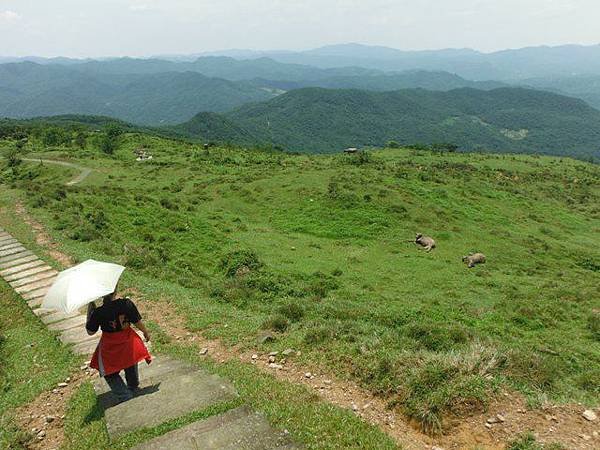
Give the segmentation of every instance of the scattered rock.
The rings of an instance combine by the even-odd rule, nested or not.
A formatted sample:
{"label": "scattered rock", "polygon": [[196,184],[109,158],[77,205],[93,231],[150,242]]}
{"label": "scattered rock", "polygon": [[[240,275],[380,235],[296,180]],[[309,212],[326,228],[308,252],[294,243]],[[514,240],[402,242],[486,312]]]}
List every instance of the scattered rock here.
{"label": "scattered rock", "polygon": [[268,357],[268,362],[270,363],[274,363],[276,359],[274,355],[273,357],[272,355]]}
{"label": "scattered rock", "polygon": [[580,434],[579,437],[584,440],[587,441],[591,440],[592,438],[591,436],[584,434]]}
{"label": "scattered rock", "polygon": [[57,394],[59,393],[59,390],[55,388],[55,389],[52,390],[52,393]]}
{"label": "scattered rock", "polygon": [[485,425],[486,428],[491,429],[492,427],[492,425],[491,424],[486,422]]}
{"label": "scattered rock", "polygon": [[444,450],[442,447],[434,446],[430,448],[432,449],[430,450]]}
{"label": "scattered rock", "polygon": [[322,382],[326,385],[331,385],[332,383],[332,381],[328,379],[327,379]]}
{"label": "scattered rock", "polygon": [[498,422],[502,423],[505,422],[506,419],[505,418],[502,414],[497,414],[496,418]]}
{"label": "scattered rock", "polygon": [[274,363],[270,363],[269,366],[271,368],[279,370],[283,369],[283,366],[280,364]]}
{"label": "scattered rock", "polygon": [[39,440],[43,440],[45,438],[46,434],[47,433],[43,430],[42,430],[37,433],[37,439]]}
{"label": "scattered rock", "polygon": [[80,370],[84,371],[87,370],[88,366],[86,365],[82,365],[81,367],[80,365]]}
{"label": "scattered rock", "polygon": [[64,388],[68,386],[68,384],[64,382],[62,382],[58,384],[59,389],[60,388]]}
{"label": "scattered rock", "polygon": [[282,353],[282,355],[287,357],[288,356],[292,355],[294,352],[294,350],[289,348],[285,350]]}
{"label": "scattered rock", "polygon": [[313,377],[312,373],[311,372],[307,372],[304,374],[305,378],[308,378],[309,379]]}
{"label": "scattered rock", "polygon": [[199,352],[200,355],[206,355],[208,352],[209,351],[208,348],[204,347],[206,348],[201,348]]}
{"label": "scattered rock", "polygon": [[258,355],[257,354],[253,354],[251,358],[252,360],[256,360],[258,359]]}
{"label": "scattered rock", "polygon": [[277,351],[273,351],[269,353],[268,356],[273,356],[273,357],[278,355],[280,353]]}
{"label": "scattered rock", "polygon": [[595,412],[591,410],[585,410],[582,415],[586,420],[591,421],[595,421],[597,418],[597,416]]}
{"label": "scattered rock", "polygon": [[51,416],[46,416],[45,420],[47,424],[48,423],[52,423],[55,419],[55,417],[50,415]]}
{"label": "scattered rock", "polygon": [[354,403],[352,403],[351,406],[353,411],[357,411],[359,409],[357,405]]}

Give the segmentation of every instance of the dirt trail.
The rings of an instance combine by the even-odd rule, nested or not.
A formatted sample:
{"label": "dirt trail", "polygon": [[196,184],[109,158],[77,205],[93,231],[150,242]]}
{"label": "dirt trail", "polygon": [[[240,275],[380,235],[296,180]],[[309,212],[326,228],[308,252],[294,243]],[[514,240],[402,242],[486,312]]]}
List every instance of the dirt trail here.
{"label": "dirt trail", "polygon": [[[387,402],[354,383],[336,378],[334,374],[296,364],[291,355],[281,362],[281,354],[276,357],[282,368],[270,367],[269,355],[251,351],[242,351],[238,348],[225,346],[220,341],[207,339],[200,333],[190,332],[186,327],[186,322],[173,303],[167,299],[156,301],[143,301],[143,296],[139,291],[130,290],[124,293],[137,300],[143,316],[155,322],[171,337],[182,344],[195,345],[199,350],[208,349],[206,356],[220,362],[234,359],[254,365],[280,379],[305,385],[326,401],[341,407],[350,409],[366,421],[379,427],[405,449],[410,450],[435,449],[480,449],[497,450],[506,448],[506,443],[524,432],[533,432],[540,442],[547,443],[561,442],[568,449],[593,450],[600,447],[599,422],[587,422],[581,415],[585,408],[580,405],[546,405],[542,408],[534,410],[527,409],[524,397],[513,393],[505,393],[489,406],[488,411],[453,420],[453,427],[443,435],[432,437],[419,431],[418,427],[409,421],[396,409],[388,409]],[[42,225],[29,216],[22,204],[17,204],[16,213],[35,230],[38,244],[47,248],[51,256],[66,266],[72,265],[71,257],[60,252]],[[488,420],[499,415],[505,420],[486,425]],[[36,404],[41,408],[40,417],[44,415],[42,401],[36,400]],[[21,418],[30,419],[27,414]]]}
{"label": "dirt trail", "polygon": [[23,161],[32,162],[37,162],[43,164],[50,164],[59,165],[65,167],[73,168],[80,171],[80,173],[72,179],[65,184],[68,186],[74,185],[81,182],[87,178],[91,173],[92,169],[77,165],[77,164],[56,160],[52,160],[40,158],[23,158]]}

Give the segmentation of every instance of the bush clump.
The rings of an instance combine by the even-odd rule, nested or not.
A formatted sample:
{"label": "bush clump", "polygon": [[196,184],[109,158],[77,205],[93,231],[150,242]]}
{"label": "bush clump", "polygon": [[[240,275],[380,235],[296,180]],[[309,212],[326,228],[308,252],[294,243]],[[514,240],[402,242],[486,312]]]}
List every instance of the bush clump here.
{"label": "bush clump", "polygon": [[238,270],[243,271],[249,270],[250,271],[254,271],[260,269],[263,265],[255,252],[248,250],[236,250],[229,253],[222,257],[219,267],[228,277],[234,277],[238,272]]}
{"label": "bush clump", "polygon": [[278,332],[285,332],[289,326],[289,321],[282,315],[275,315],[263,323],[263,328]]}
{"label": "bush clump", "polygon": [[303,318],[304,314],[304,310],[299,304],[295,303],[289,303],[278,308],[278,312],[283,316],[290,320],[292,322],[298,322]]}

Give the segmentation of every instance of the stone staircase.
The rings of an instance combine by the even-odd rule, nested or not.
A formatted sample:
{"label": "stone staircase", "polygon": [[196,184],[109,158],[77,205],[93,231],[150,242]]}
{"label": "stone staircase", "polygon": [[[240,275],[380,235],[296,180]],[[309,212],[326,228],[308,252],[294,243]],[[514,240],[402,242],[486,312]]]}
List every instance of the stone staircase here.
{"label": "stone staircase", "polygon": [[[140,363],[140,389],[132,400],[119,404],[109,390],[104,380],[98,377],[93,383],[99,404],[103,407],[109,437],[113,440],[139,429],[154,427],[194,412],[238,398],[236,391],[230,382],[179,360],[162,355],[155,358],[150,365]],[[34,313],[49,329],[57,332],[60,340],[65,344],[71,345],[71,350],[78,355],[90,355],[97,346],[99,335],[89,336],[84,328],[86,316],[79,312],[67,314],[41,308],[42,299],[59,273],[21,244],[8,233],[0,228],[0,275],[27,303]],[[242,406],[224,413],[195,422],[138,445],[137,450],[171,449],[176,450],[280,450],[301,448],[292,442],[285,433],[274,430],[262,415]]]}

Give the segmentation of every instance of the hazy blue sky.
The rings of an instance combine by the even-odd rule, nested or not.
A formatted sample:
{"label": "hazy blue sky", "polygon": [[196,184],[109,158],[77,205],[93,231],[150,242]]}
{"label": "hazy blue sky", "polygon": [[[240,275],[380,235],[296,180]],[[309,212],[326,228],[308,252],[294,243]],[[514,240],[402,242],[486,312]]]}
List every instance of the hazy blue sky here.
{"label": "hazy blue sky", "polygon": [[306,49],[334,43],[355,42],[389,46],[404,49],[423,49],[457,47],[469,47],[487,51],[533,45],[574,43],[591,44],[600,43],[600,0],[301,0],[0,0],[0,56],[26,55],[67,56],[148,55],[166,53],[191,53],[230,48],[275,49]]}

